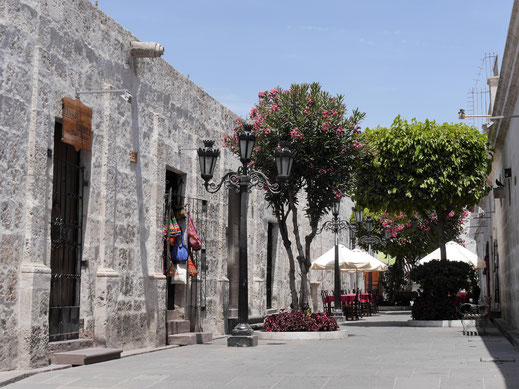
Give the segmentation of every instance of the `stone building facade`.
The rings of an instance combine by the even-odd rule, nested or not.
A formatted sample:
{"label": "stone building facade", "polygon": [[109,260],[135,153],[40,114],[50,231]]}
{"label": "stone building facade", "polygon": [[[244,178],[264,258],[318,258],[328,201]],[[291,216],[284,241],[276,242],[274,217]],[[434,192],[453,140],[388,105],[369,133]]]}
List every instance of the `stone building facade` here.
{"label": "stone building facade", "polygon": [[[54,343],[72,338],[91,339],[93,344],[127,349],[165,345],[166,295],[175,308],[191,319],[195,305],[204,331],[226,333],[226,318],[232,315],[237,287],[236,196],[224,189],[213,195],[206,192],[200,179],[196,150],[204,139],[216,139],[217,145],[232,128],[235,115],[161,58],[136,58],[130,54],[130,42],[139,40],[87,0],[2,0],[0,4],[0,208],[0,370],[41,366],[48,363],[48,350]],[[268,309],[289,308],[288,264],[282,243],[277,234],[275,219],[259,191],[252,191],[249,204],[249,295],[251,315],[264,315]],[[169,190],[182,196],[178,204],[179,211],[190,212],[203,240],[203,252],[195,255],[199,266],[199,282],[168,287],[163,272],[163,228],[165,195]],[[92,134],[91,151],[77,150],[61,141],[63,116],[62,98],[75,98],[77,92],[127,90],[132,96],[131,103],[121,99],[118,93],[79,94],[81,101],[92,109]],[[332,289],[332,274],[312,274],[314,290],[312,305],[320,310],[317,288]],[[215,174],[216,179],[237,168],[239,162],[223,149]],[[324,232],[313,247],[316,257],[332,246],[334,237]],[[348,275],[343,288],[353,287]],[[349,209],[344,208],[344,217],[349,217]],[[184,227],[187,220],[178,218]]]}
{"label": "stone building facade", "polygon": [[517,178],[519,171],[519,102],[519,65],[516,60],[519,47],[519,2],[515,0],[513,6],[505,48],[500,71],[488,79],[491,101],[489,114],[494,117],[506,116],[501,119],[491,119],[485,129],[487,131],[490,145],[495,150],[492,170],[487,182],[495,188],[480,204],[472,223],[479,257],[485,258],[487,266],[482,281],[482,295],[490,297],[491,309],[500,313],[502,318],[513,327],[519,329],[519,286],[517,282],[519,275],[519,230],[517,222],[519,216],[518,187]]}

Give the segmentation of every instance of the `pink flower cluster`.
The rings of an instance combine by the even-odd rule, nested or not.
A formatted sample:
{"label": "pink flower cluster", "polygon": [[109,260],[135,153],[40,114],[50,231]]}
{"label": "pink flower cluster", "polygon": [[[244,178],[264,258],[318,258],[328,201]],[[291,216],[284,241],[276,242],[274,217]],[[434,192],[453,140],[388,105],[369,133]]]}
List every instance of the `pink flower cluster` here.
{"label": "pink flower cluster", "polygon": [[332,190],[333,193],[337,199],[341,199],[343,196],[343,194],[341,190],[340,189],[334,190],[336,189]]}
{"label": "pink flower cluster", "polygon": [[291,137],[294,139],[301,139],[303,138],[303,134],[301,134],[298,130],[298,128],[294,128],[290,133]]}
{"label": "pink flower cluster", "polygon": [[319,172],[322,174],[327,174],[333,172],[333,169],[331,168],[327,168],[329,169],[319,169]]}
{"label": "pink flower cluster", "polygon": [[328,130],[331,126],[332,125],[331,122],[325,121],[324,123],[323,121],[322,127],[322,131],[324,132]]}
{"label": "pink flower cluster", "polygon": [[356,149],[357,150],[358,150],[363,146],[359,141],[355,140],[353,140],[352,148]]}

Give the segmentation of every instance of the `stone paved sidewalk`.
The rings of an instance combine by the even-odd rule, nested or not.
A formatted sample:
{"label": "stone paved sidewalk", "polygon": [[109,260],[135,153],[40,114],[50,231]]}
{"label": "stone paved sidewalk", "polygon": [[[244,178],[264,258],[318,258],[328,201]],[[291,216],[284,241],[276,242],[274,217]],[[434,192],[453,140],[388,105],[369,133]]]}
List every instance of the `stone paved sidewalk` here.
{"label": "stone paved sidewalk", "polygon": [[242,388],[389,388],[395,389],[414,388],[426,389],[431,388],[519,388],[519,354],[497,330],[491,328],[486,336],[463,336],[460,328],[418,328],[405,326],[410,312],[397,312],[382,314],[346,324],[350,335],[347,339],[330,341],[261,341],[259,347],[243,349],[226,347],[225,339],[216,340],[209,344],[171,349],[98,364],[38,374],[7,386],[7,388]]}

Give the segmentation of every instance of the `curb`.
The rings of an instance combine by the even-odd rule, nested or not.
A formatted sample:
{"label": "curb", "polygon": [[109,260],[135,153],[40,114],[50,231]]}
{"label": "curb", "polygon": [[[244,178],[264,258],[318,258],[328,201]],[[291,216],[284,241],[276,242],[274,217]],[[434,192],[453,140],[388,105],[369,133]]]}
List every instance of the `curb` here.
{"label": "curb", "polygon": [[[407,327],[426,327],[447,328],[462,328],[463,326],[461,320],[407,320]],[[475,326],[474,321],[472,322]]]}
{"label": "curb", "polygon": [[[3,387],[34,375],[41,373],[66,369],[74,367],[71,365],[64,365],[52,364],[44,367],[27,370],[14,370],[0,371],[0,387]],[[137,349],[124,351],[121,354],[121,359],[134,356],[181,347],[177,345],[170,345],[154,348]],[[212,340],[221,338],[226,336],[217,336]]]}
{"label": "curb", "polygon": [[342,329],[337,331],[320,331],[294,332],[255,332],[258,336],[258,340],[266,340],[270,341],[274,340],[291,341],[319,341],[334,340],[345,339],[348,337],[348,333],[346,329]]}
{"label": "curb", "polygon": [[505,320],[500,318],[492,319],[493,324],[497,327],[503,336],[517,349],[519,348],[519,331],[514,328],[508,324]]}
{"label": "curb", "polygon": [[62,370],[67,369],[72,367],[72,365],[50,365],[45,367],[28,370],[15,370],[0,372],[0,387],[2,387],[16,382],[34,375],[45,372]]}
{"label": "curb", "polygon": [[411,311],[412,307],[410,306],[379,306],[379,308],[378,308],[380,312],[396,312],[407,311]]}

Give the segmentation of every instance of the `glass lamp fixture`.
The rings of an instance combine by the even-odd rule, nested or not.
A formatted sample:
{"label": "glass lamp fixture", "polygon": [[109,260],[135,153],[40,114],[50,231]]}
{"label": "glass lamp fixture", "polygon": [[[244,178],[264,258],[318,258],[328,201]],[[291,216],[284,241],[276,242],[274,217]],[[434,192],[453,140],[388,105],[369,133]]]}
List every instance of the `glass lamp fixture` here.
{"label": "glass lamp fixture", "polygon": [[366,228],[369,234],[370,232],[371,234],[373,227],[373,222],[371,216],[367,216],[366,223]]}
{"label": "glass lamp fixture", "polygon": [[290,150],[290,142],[283,141],[285,142],[280,142],[277,148],[274,152],[274,157],[275,157],[278,175],[278,178],[285,179],[289,178],[291,171],[295,155],[295,151]]}
{"label": "glass lamp fixture", "polygon": [[203,140],[204,147],[198,149],[198,153],[200,166],[201,177],[207,182],[211,180],[213,176],[216,162],[220,154],[220,150],[213,147],[214,144],[214,140]]}
{"label": "glass lamp fixture", "polygon": [[251,161],[253,151],[256,139],[256,135],[253,132],[253,126],[249,124],[244,124],[241,131],[240,130],[237,134],[239,144],[240,156],[240,161],[243,163],[247,163]]}
{"label": "glass lamp fixture", "polygon": [[334,217],[338,217],[339,216],[340,208],[340,199],[339,199],[333,203],[332,208],[332,214]]}
{"label": "glass lamp fixture", "polygon": [[363,221],[363,209],[353,208],[355,219],[357,223],[362,223]]}

